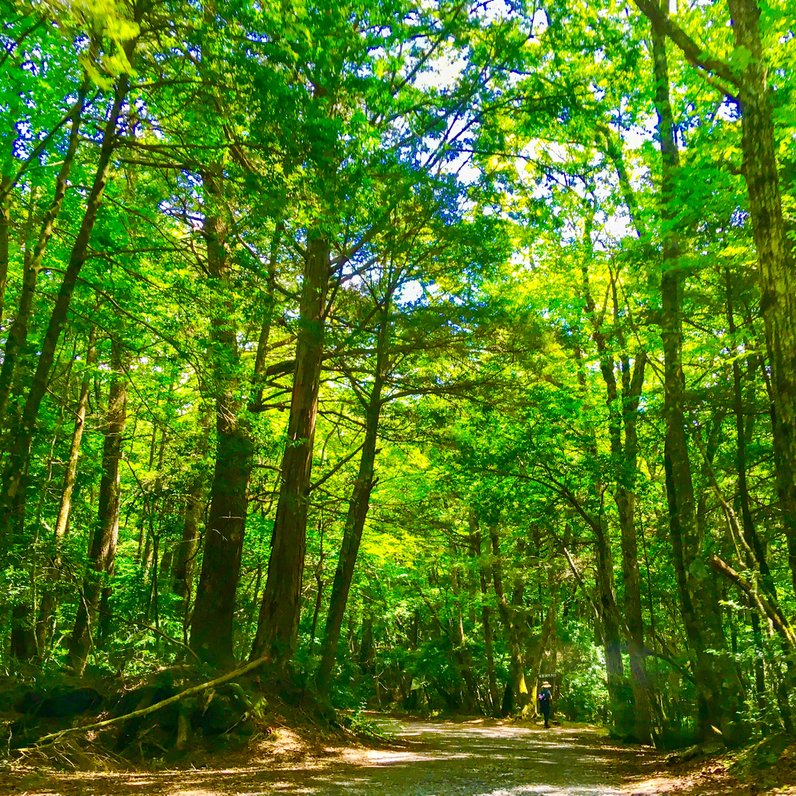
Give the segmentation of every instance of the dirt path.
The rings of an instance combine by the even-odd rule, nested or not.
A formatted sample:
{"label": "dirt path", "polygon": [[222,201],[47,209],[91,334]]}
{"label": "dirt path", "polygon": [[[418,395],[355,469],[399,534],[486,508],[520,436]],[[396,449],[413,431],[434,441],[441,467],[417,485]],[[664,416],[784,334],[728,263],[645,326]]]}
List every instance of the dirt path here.
{"label": "dirt path", "polygon": [[643,790],[633,785],[623,788],[631,774],[637,779],[643,770],[660,764],[653,752],[636,747],[613,745],[594,729],[556,728],[546,731],[499,721],[482,719],[462,722],[408,721],[394,727],[400,742],[384,750],[334,746],[308,753],[288,731],[259,759],[225,769],[214,768],[130,774],[60,774],[29,771],[0,776],[0,793],[30,796],[220,796],[261,796],[269,794],[367,794],[374,796],[524,796],[531,793],[546,796],[617,796],[621,794],[684,792],[665,789]]}

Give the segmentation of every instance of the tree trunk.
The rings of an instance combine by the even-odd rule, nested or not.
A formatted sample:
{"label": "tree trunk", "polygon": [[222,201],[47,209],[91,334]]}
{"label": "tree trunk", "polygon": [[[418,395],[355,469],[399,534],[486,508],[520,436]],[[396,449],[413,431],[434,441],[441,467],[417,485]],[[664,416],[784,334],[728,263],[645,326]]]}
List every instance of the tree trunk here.
{"label": "tree trunk", "polygon": [[661,287],[661,330],[664,353],[664,416],[666,426],[664,460],[670,534],[684,626],[689,643],[695,680],[705,710],[700,711],[698,733],[705,736],[711,724],[717,725],[728,743],[733,744],[743,741],[747,733],[743,715],[743,689],[734,666],[726,656],[719,605],[713,601],[712,575],[704,558],[703,541],[699,537],[692,475],[688,448],[684,407],[685,380],[682,363],[682,297],[684,276],[680,265],[681,253],[680,243],[674,231],[679,159],[669,95],[669,84],[665,37],[654,26],[652,33],[654,64],[655,99],[662,162],[661,193],[661,213],[664,230]]}
{"label": "tree trunk", "polygon": [[[643,743],[649,742],[652,734],[649,686],[644,657],[644,628],[641,610],[641,589],[635,519],[635,488],[638,465],[638,438],[636,427],[639,399],[644,381],[646,354],[641,348],[632,369],[627,354],[621,357],[622,391],[620,396],[614,369],[614,357],[600,328],[600,322],[589,283],[588,270],[583,266],[583,287],[587,312],[592,328],[591,335],[600,356],[600,368],[605,384],[611,451],[615,472],[614,497],[618,514],[622,548],[622,571],[625,589],[624,602],[633,695],[632,704],[626,693],[621,653],[607,651],[616,645],[618,638],[606,642],[606,665],[615,731],[622,735],[630,734],[631,718],[628,714],[631,703],[633,712],[632,722],[634,738]],[[603,627],[611,636],[621,625],[613,589],[613,561],[604,562],[612,569],[604,576],[609,582],[600,587],[602,616],[607,609],[610,613],[607,624],[603,621]],[[610,558],[609,541],[598,542],[598,574],[602,568],[600,550]],[[632,191],[626,186],[626,203],[632,199]],[[587,244],[591,255],[591,233],[587,230]],[[605,532],[595,527],[596,536],[606,536]],[[617,323],[618,309],[615,298],[614,316]]]}
{"label": "tree trunk", "polygon": [[494,639],[491,621],[491,611],[486,599],[489,593],[489,583],[491,575],[488,563],[482,558],[481,541],[481,534],[476,513],[471,509],[469,515],[470,542],[472,555],[479,560],[479,580],[482,599],[481,619],[483,628],[487,675],[488,707],[487,713],[494,716],[498,715],[500,708],[500,695],[497,682],[494,658]]}
{"label": "tree trunk", "polygon": [[[121,75],[117,82],[112,107],[103,132],[103,138],[93,182],[79,230],[76,236],[40,349],[38,362],[19,422],[10,443],[8,457],[2,480],[2,492],[0,496],[0,545],[11,540],[15,543],[21,543],[24,529],[25,498],[25,482],[30,448],[35,431],[40,406],[48,387],[57,346],[81,269],[88,255],[89,244],[108,178],[111,157],[116,145],[116,128],[121,116],[129,85],[129,75]],[[124,46],[128,59],[132,56],[133,42],[129,42]]]}
{"label": "tree trunk", "polygon": [[85,577],[74,628],[68,644],[69,663],[75,672],[81,676],[86,665],[96,628],[99,603],[103,589],[108,586],[108,581],[113,571],[118,537],[120,494],[120,466],[122,458],[122,446],[126,415],[127,379],[122,366],[121,343],[113,339],[112,367],[114,371],[109,390],[107,417],[104,432],[102,471],[98,504],[98,521],[93,535],[89,558],[89,568]]}
{"label": "tree trunk", "polygon": [[621,650],[620,620],[615,591],[613,567],[613,557],[602,511],[592,526],[595,540],[596,578],[600,623],[605,659],[608,692],[611,706],[612,728],[613,732],[622,737],[630,734],[634,725],[632,701],[628,692]]}
{"label": "tree trunk", "polygon": [[508,699],[504,699],[504,707],[521,709],[528,703],[529,695],[524,672],[524,663],[522,645],[519,638],[519,633],[512,608],[505,595],[502,578],[502,568],[500,564],[500,542],[497,528],[493,525],[490,529],[490,535],[493,558],[492,570],[493,586],[498,602],[498,609],[507,634],[509,644],[511,681],[509,685],[511,692]]}
{"label": "tree trunk", "polygon": [[787,538],[792,584],[796,592],[796,280],[793,250],[787,234],[778,179],[775,136],[771,110],[771,98],[766,76],[767,71],[759,29],[760,12],[756,0],[728,0],[736,46],[750,53],[741,75],[739,98],[742,115],[743,164],[758,260],[758,270],[761,292],[761,310],[765,324],[767,349],[772,375],[775,465],[783,520]]}
{"label": "tree trunk", "polygon": [[550,638],[554,631],[557,612],[557,603],[558,595],[554,593],[539,635],[535,640],[533,645],[529,663],[531,686],[531,702],[534,706],[535,715],[538,715],[538,687],[544,655]]}
{"label": "tree trunk", "polygon": [[205,477],[197,477],[194,481],[185,500],[183,530],[173,559],[172,576],[173,592],[188,601],[191,591],[191,586],[195,561],[199,546],[201,521],[205,503]]}
{"label": "tree trunk", "polygon": [[48,583],[43,592],[37,627],[37,645],[40,656],[44,654],[54,630],[57,602],[54,587],[61,575],[61,547],[68,532],[72,505],[72,498],[77,478],[77,469],[87,413],[89,392],[92,376],[91,372],[96,358],[96,328],[92,327],[89,335],[84,374],[81,383],[75,415],[75,423],[65,470],[60,502],[54,530],[54,549],[52,566]]}
{"label": "tree trunk", "polygon": [[10,257],[9,240],[10,218],[10,197],[7,188],[8,182],[8,178],[3,178],[0,184],[0,194],[4,197],[0,201],[0,322],[2,321],[4,306],[5,293],[8,279],[8,272]]}
{"label": "tree trunk", "polygon": [[464,685],[461,703],[461,707],[468,716],[476,711],[478,704],[478,689],[473,670],[473,662],[467,644],[464,628],[461,588],[457,571],[453,570],[451,574],[452,588],[455,600],[454,612],[450,622],[450,634],[456,668]]}
{"label": "tree trunk", "polygon": [[[28,328],[32,313],[37,279],[42,266],[46,249],[55,229],[55,223],[60,213],[68,186],[68,180],[80,140],[80,131],[89,83],[85,81],[80,87],[77,99],[71,113],[71,123],[69,141],[56,180],[54,195],[44,216],[32,256],[25,259],[22,288],[16,313],[8,333],[0,375],[0,422],[5,428],[10,426],[6,413],[10,396],[14,385],[19,357],[23,354],[27,342]],[[0,269],[2,269],[2,238],[3,228],[0,222]],[[3,293],[0,297],[0,303],[4,294],[7,274],[0,273]],[[6,269],[8,254],[8,241],[6,237],[5,244]],[[111,133],[115,133],[115,121]],[[7,225],[4,231],[7,237],[8,231]]]}
{"label": "tree trunk", "polygon": [[336,658],[340,633],[362,535],[368,511],[370,497],[374,484],[374,473],[377,450],[378,432],[382,403],[382,390],[387,369],[387,347],[390,322],[386,309],[382,314],[378,331],[374,379],[365,415],[365,437],[361,453],[358,472],[349,504],[339,556],[333,582],[326,622],[321,660],[316,677],[317,688],[322,695],[327,695]]}
{"label": "tree trunk", "polygon": [[[233,306],[223,295],[218,313],[212,323],[210,360],[216,408],[216,452],[201,572],[192,619],[190,646],[204,661],[224,667],[234,663],[233,626],[236,592],[239,578],[248,501],[248,488],[253,458],[253,448],[247,429],[240,416],[239,379],[238,371],[240,360]],[[204,226],[208,271],[221,292],[228,287],[229,267],[226,245],[228,226],[223,214],[223,171],[218,163],[202,173],[208,208]]]}
{"label": "tree trunk", "polygon": [[300,600],[305,554],[307,513],[323,348],[325,308],[330,272],[330,244],[316,229],[309,234],[299,314],[299,330],[296,350],[295,369],[287,440],[281,466],[281,479],[268,572],[251,659],[266,656],[281,669],[291,660],[296,645],[300,610]]}
{"label": "tree trunk", "polygon": [[624,588],[625,619],[628,631],[628,649],[635,710],[635,739],[641,743],[652,741],[652,724],[651,707],[653,698],[646,668],[646,663],[637,536],[635,518],[635,488],[637,473],[637,412],[644,376],[646,353],[642,350],[637,354],[631,377],[629,363],[625,357],[622,364],[623,384],[623,421],[625,432],[624,456],[622,463],[621,482],[615,497],[620,523]]}

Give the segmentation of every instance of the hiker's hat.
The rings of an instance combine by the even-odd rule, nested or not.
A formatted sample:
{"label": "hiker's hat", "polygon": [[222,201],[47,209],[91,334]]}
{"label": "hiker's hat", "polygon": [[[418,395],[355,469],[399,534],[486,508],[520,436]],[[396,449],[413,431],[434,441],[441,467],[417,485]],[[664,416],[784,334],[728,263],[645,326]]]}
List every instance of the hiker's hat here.
{"label": "hiker's hat", "polygon": [[542,687],[545,688],[551,688],[552,686],[550,682],[549,681],[545,681],[542,683]]}

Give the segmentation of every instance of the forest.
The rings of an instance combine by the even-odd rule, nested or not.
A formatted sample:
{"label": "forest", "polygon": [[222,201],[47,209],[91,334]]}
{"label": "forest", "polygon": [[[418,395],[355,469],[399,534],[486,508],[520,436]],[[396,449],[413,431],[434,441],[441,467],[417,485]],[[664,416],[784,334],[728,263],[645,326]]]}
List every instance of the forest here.
{"label": "forest", "polygon": [[664,746],[716,736],[731,748],[776,731],[793,732],[796,713],[796,11],[788,0],[0,0],[0,668],[17,689],[40,683],[136,679],[190,664],[207,680],[244,666],[335,709],[533,716],[540,683],[550,680],[559,717],[605,725],[615,737]]}

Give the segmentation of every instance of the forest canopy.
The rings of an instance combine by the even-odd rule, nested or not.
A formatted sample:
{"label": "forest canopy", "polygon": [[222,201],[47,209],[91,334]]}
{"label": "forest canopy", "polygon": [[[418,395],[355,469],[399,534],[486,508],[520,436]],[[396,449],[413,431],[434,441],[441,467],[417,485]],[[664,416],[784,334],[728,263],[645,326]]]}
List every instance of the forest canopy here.
{"label": "forest canopy", "polygon": [[796,15],[790,0],[705,0],[701,2],[468,0],[0,0],[0,624],[2,668],[23,680],[65,671],[81,677],[126,677],[189,661],[218,672],[252,660],[338,707],[377,706],[501,715],[534,711],[540,682],[551,679],[557,711],[571,719],[605,721],[618,736],[650,742],[718,733],[729,746],[794,722],[796,571]]}

